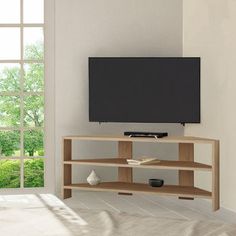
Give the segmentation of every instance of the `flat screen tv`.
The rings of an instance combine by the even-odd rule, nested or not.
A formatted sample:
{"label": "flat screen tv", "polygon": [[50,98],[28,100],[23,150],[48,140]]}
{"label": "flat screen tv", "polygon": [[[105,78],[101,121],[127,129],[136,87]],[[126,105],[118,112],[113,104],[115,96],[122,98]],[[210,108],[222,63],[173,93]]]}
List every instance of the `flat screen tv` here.
{"label": "flat screen tv", "polygon": [[149,58],[137,57],[89,57],[89,121],[100,122],[124,122],[147,123],[200,123],[200,58],[196,57],[167,57],[153,57]]}

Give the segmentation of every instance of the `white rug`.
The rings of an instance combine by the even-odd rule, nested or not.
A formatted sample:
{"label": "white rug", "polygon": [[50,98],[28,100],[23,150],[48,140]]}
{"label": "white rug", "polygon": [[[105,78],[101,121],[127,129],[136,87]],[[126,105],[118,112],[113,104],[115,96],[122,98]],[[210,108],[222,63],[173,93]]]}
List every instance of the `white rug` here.
{"label": "white rug", "polygon": [[76,209],[72,210],[54,196],[45,194],[43,195],[22,195],[17,201],[12,197],[0,197],[0,235],[3,236],[53,236],[70,236],[75,235],[100,236],[114,236],[118,235],[131,236],[150,236],[154,235],[173,236],[232,236],[236,236],[236,226],[217,222],[207,221],[201,221],[185,220],[156,217],[146,217],[139,215],[130,215],[123,213],[113,213],[105,211],[95,210]]}

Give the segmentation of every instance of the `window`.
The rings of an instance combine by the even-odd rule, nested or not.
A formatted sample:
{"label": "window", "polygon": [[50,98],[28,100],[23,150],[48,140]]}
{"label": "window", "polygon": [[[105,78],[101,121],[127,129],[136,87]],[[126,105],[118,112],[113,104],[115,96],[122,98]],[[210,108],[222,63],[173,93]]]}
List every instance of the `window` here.
{"label": "window", "polygon": [[44,0],[1,0],[0,3],[0,188],[25,188],[44,187],[44,165],[45,161],[44,152]]}

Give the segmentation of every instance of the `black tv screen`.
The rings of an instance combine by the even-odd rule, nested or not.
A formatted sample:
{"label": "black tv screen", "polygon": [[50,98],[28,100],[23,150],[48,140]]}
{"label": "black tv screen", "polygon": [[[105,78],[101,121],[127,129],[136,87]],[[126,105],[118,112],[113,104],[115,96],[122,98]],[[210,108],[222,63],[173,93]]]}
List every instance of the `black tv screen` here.
{"label": "black tv screen", "polygon": [[150,58],[141,58],[137,57],[133,58],[99,57],[89,57],[89,120],[99,122],[123,122],[158,123],[200,123],[200,58],[187,58],[183,57],[177,58],[156,57]]}

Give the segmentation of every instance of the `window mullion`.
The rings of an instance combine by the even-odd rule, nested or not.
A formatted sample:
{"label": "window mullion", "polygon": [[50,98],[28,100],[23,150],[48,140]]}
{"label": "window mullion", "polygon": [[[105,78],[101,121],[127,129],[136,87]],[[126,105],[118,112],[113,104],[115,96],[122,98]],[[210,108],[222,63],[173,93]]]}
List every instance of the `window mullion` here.
{"label": "window mullion", "polygon": [[[44,60],[40,60],[27,59],[23,61],[25,62],[23,63],[44,63]],[[0,63],[21,63],[21,60],[0,60]]]}
{"label": "window mullion", "polygon": [[43,24],[39,24],[29,23],[31,24],[23,23],[23,22],[19,24],[0,24],[0,27],[5,28],[3,27],[8,28],[14,27],[13,28],[17,27],[21,27],[22,24],[24,28],[25,27],[42,27],[45,25]]}
{"label": "window mullion", "polygon": [[23,128],[19,127],[0,127],[0,130],[11,131],[17,131],[24,130],[22,131],[37,130],[42,130],[42,128],[40,127],[21,127]]}
{"label": "window mullion", "polygon": [[23,61],[24,57],[24,37],[23,32],[24,34],[23,21],[23,8],[24,0],[20,0],[20,69],[20,114],[20,147],[21,167],[21,173],[20,184],[20,188],[24,188],[24,158],[23,160],[24,152],[24,132],[23,128],[24,124],[24,99],[23,95],[24,87],[24,65]]}

